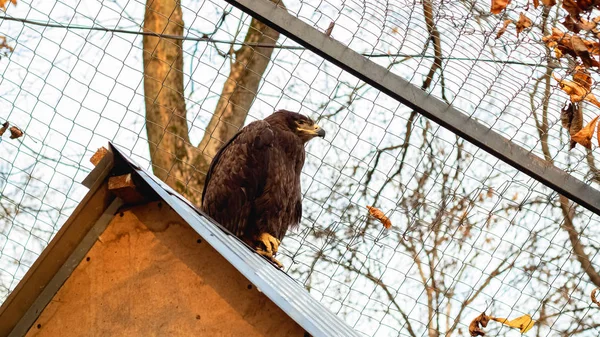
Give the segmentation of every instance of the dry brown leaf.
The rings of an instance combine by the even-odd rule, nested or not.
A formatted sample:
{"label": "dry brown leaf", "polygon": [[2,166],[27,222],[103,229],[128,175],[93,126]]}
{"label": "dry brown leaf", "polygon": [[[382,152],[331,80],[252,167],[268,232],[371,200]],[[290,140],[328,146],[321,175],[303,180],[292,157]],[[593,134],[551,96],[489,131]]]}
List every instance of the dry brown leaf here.
{"label": "dry brown leaf", "polygon": [[588,92],[581,86],[574,82],[563,79],[558,78],[553,74],[554,79],[558,82],[562,90],[569,95],[571,102],[576,103],[582,101]]}
{"label": "dry brown leaf", "polygon": [[582,39],[580,37],[565,33],[556,28],[552,28],[552,34],[543,37],[542,40],[548,48],[554,49],[557,58],[561,58],[565,53],[575,58],[579,57],[583,61],[584,65],[598,67],[600,64],[591,56],[596,55],[600,55],[600,43]]}
{"label": "dry brown leaf", "polygon": [[10,139],[15,139],[20,137],[24,134],[23,133],[20,129],[15,126],[14,126],[9,129],[9,130],[11,134]]}
{"label": "dry brown leaf", "polygon": [[593,21],[588,21],[582,18],[578,19],[571,18],[571,15],[567,15],[562,23],[568,30],[578,34],[581,30],[588,31],[592,31],[596,28],[597,22]]}
{"label": "dry brown leaf", "polygon": [[[569,130],[569,133],[570,137],[571,137],[579,132],[583,127],[583,112],[580,106],[578,105],[574,105],[573,116]],[[572,140],[571,141],[569,150],[573,149],[577,144],[578,143]]]}
{"label": "dry brown leaf", "polygon": [[7,44],[6,37],[2,36],[0,36],[0,53],[4,54],[6,56],[10,53],[12,53],[14,49],[13,47]]}
{"label": "dry brown leaf", "polygon": [[513,201],[516,201],[518,198],[518,192],[514,194],[512,198]]}
{"label": "dry brown leaf", "polygon": [[513,320],[509,320],[505,318],[500,318],[490,317],[490,319],[501,323],[510,327],[519,329],[522,334],[530,330],[534,326],[535,322],[530,315],[524,315]]}
{"label": "dry brown leaf", "polygon": [[[569,131],[569,135],[570,137],[580,131],[583,127],[583,117],[581,109],[580,109],[573,104],[569,103],[569,105],[561,110],[561,123],[564,128]],[[569,150],[575,147],[577,143],[571,139]]]}
{"label": "dry brown leaf", "polygon": [[469,330],[470,334],[472,337],[479,336],[485,336],[485,332],[480,328],[482,327],[486,328],[489,321],[489,317],[483,312],[472,321],[469,326]]}
{"label": "dry brown leaf", "polygon": [[564,107],[561,111],[561,121],[562,127],[568,130],[570,129],[571,122],[573,118],[574,112],[574,107],[572,103],[569,103],[568,106]]}
{"label": "dry brown leaf", "polygon": [[503,26],[498,32],[496,36],[496,39],[500,38],[506,31],[508,27],[513,21],[508,19],[506,20],[504,20]]}
{"label": "dry brown leaf", "polygon": [[576,103],[581,101],[586,100],[600,108],[600,103],[591,92],[587,90],[576,82],[558,78],[553,74],[556,81],[558,81],[560,86],[563,91],[569,95],[571,102]]}
{"label": "dry brown leaf", "polygon": [[542,4],[547,7],[551,7],[555,5],[556,4],[556,0],[541,0]]}
{"label": "dry brown leaf", "polygon": [[575,67],[575,70],[573,75],[573,79],[575,83],[576,83],[589,92],[591,91],[592,84],[593,84],[591,76],[586,68],[580,65],[579,65]]}
{"label": "dry brown leaf", "polygon": [[391,28],[393,29],[391,30],[393,34],[398,34],[399,32],[399,28],[397,27],[393,27],[395,28]]}
{"label": "dry brown leaf", "polygon": [[519,36],[519,32],[520,34],[523,30],[532,26],[532,22],[524,13],[520,13],[520,16],[518,21],[516,24],[517,37]]}
{"label": "dry brown leaf", "polygon": [[589,149],[591,149],[591,140],[593,136],[597,121],[599,116],[597,116],[582,129],[576,134],[571,136],[571,140],[572,140],[585,147]]}
{"label": "dry brown leaf", "polygon": [[593,303],[599,306],[600,306],[600,302],[598,301],[596,297],[596,293],[600,288],[600,287],[598,288],[596,288],[592,291],[590,296]]}
{"label": "dry brown leaf", "polygon": [[578,26],[581,30],[590,31],[592,31],[595,27],[596,29],[597,22],[592,21],[588,21],[584,19],[580,19]]}
{"label": "dry brown leaf", "polygon": [[491,13],[494,14],[498,14],[502,12],[507,6],[509,3],[510,5],[511,0],[492,0],[491,7]]}
{"label": "dry brown leaf", "polygon": [[392,226],[391,222],[387,216],[380,210],[374,207],[370,206],[366,206],[369,212],[369,214],[377,219],[383,224],[386,229],[388,229]]}
{"label": "dry brown leaf", "polygon": [[572,18],[578,19],[582,11],[575,1],[576,0],[563,0],[562,6],[569,14]]}
{"label": "dry brown leaf", "polygon": [[561,23],[568,30],[575,33],[579,33],[580,29],[578,26],[577,22],[575,20],[574,21],[570,15],[567,15]]}
{"label": "dry brown leaf", "polygon": [[539,0],[533,0],[534,7],[536,10],[539,6]]}
{"label": "dry brown leaf", "polygon": [[487,195],[488,198],[491,198],[493,195],[493,188],[491,187],[489,187],[486,195]]}
{"label": "dry brown leaf", "polygon": [[335,21],[331,21],[328,27],[325,31],[324,34],[327,36],[331,36],[331,34],[335,26]]}
{"label": "dry brown leaf", "polygon": [[8,128],[9,124],[10,123],[6,122],[4,123],[3,123],[1,128],[0,129],[0,138],[3,135]]}
{"label": "dry brown leaf", "polygon": [[572,49],[578,57],[579,56],[582,61],[586,66],[591,67],[596,67],[600,66],[600,63],[593,58],[592,57],[583,39],[576,35],[571,36]]}
{"label": "dry brown leaf", "polygon": [[485,312],[475,318],[471,323],[469,327],[469,332],[472,337],[479,336],[485,336],[485,332],[480,327],[486,327],[490,320],[494,320],[510,327],[519,329],[522,334],[530,330],[534,325],[536,321],[532,319],[530,315],[524,315],[515,319],[511,320],[504,318],[498,318],[491,316],[487,316]]}
{"label": "dry brown leaf", "polygon": [[6,10],[6,4],[10,2],[14,5],[16,5],[16,0],[0,0],[0,7],[4,10]]}

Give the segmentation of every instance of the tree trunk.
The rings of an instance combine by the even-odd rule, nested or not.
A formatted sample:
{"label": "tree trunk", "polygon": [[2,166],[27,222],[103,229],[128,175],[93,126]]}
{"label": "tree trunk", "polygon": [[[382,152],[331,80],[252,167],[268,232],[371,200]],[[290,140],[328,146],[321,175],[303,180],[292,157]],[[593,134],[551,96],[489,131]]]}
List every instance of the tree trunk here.
{"label": "tree trunk", "polygon": [[[211,161],[221,145],[234,135],[244,123],[248,112],[254,100],[260,81],[269,62],[273,48],[244,46],[234,53],[235,58],[216,109],[199,147],[191,145],[189,139],[183,80],[183,60],[182,41],[178,40],[148,36],[143,37],[144,88],[146,111],[146,126],[152,164],[154,174],[196,205],[200,204],[205,176]],[[180,2],[175,0],[149,0],[146,5],[144,32],[182,36],[184,27]],[[248,43],[275,44],[280,34],[257,20],[253,19],[244,41]]]}

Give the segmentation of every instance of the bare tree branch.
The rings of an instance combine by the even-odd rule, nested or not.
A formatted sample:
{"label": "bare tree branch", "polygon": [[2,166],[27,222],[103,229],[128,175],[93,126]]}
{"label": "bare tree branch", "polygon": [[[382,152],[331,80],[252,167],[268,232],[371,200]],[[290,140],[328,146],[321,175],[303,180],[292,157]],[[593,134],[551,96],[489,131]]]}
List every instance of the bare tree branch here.
{"label": "bare tree branch", "polygon": [[[200,157],[200,161],[196,163],[199,168],[206,171],[210,162],[209,158],[213,157],[224,142],[230,139],[242,126],[258,91],[258,87],[269,62],[274,49],[269,47],[250,47],[246,45],[234,52],[236,61],[231,64],[230,74],[223,87],[217,106],[200,143],[199,147],[206,156]],[[256,19],[252,19],[248,32],[243,43],[250,44],[255,43],[275,45],[279,37],[279,33]],[[283,2],[277,1],[279,6],[283,6]]]}
{"label": "bare tree branch", "polygon": [[[151,35],[144,35],[143,41],[144,57],[144,83],[146,110],[146,126],[154,174],[196,204],[200,203],[204,179],[211,160],[221,145],[235,134],[243,124],[256,95],[260,81],[269,62],[275,44],[280,34],[256,19],[252,19],[242,47],[233,53],[235,57],[214,114],[199,146],[190,145],[186,106],[184,97],[182,41]],[[180,2],[174,0],[149,0],[147,3],[143,31],[172,36],[182,36],[184,27]]]}

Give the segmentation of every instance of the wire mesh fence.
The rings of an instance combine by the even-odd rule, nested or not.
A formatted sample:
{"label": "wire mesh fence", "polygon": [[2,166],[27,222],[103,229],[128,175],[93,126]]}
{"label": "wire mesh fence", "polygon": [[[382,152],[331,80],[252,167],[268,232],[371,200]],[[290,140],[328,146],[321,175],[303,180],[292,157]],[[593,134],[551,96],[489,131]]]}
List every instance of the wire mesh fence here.
{"label": "wire mesh fence", "polygon": [[[590,302],[590,292],[600,285],[600,266],[597,216],[425,118],[329,62],[269,28],[224,1],[70,1],[38,2],[18,0],[17,5],[8,4],[0,29],[12,51],[0,60],[0,123],[7,121],[25,132],[21,138],[0,137],[0,301],[5,299],[87,191],[80,183],[92,167],[87,159],[109,140],[127,150],[134,159],[197,203],[206,166],[222,142],[242,125],[263,118],[278,109],[296,110],[318,120],[328,137],[309,143],[302,177],[304,218],[298,231],[287,233],[280,255],[287,272],[349,324],[367,336],[467,336],[470,322],[483,311],[497,317],[531,316],[536,322],[529,334],[539,336],[598,336],[598,308]],[[546,7],[515,0],[502,15],[489,14],[489,3],[466,1],[301,1],[284,1],[288,13],[325,32],[334,23],[330,36],[370,59],[585,182],[597,187],[595,151],[578,146],[570,150],[569,132],[562,126],[561,111],[570,98],[549,75],[554,72],[565,78],[574,71],[574,61],[556,59],[541,38],[566,15],[560,6]],[[533,24],[516,35],[512,29],[495,39],[505,19],[517,20],[524,11]],[[377,206],[392,220],[390,230],[368,215],[366,206]],[[486,331],[497,336],[519,335],[519,330],[491,322]],[[594,106],[585,102],[581,107],[586,123],[596,114]]]}

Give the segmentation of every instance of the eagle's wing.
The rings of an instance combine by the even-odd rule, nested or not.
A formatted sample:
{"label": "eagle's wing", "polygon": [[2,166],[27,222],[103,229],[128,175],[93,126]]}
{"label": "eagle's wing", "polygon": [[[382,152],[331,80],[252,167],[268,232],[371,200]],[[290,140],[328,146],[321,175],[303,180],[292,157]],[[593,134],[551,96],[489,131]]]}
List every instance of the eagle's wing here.
{"label": "eagle's wing", "polygon": [[212,161],[206,177],[202,199],[202,209],[218,222],[237,236],[242,235],[251,216],[252,203],[263,191],[267,177],[270,151],[269,150],[274,140],[274,134],[268,122],[260,120],[250,123],[240,131],[220,149]]}

